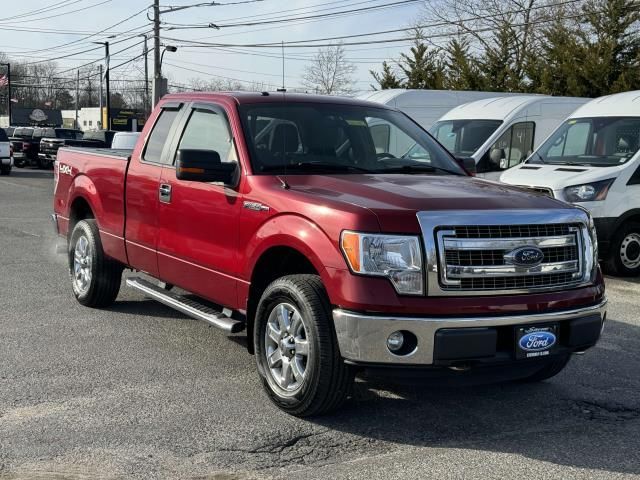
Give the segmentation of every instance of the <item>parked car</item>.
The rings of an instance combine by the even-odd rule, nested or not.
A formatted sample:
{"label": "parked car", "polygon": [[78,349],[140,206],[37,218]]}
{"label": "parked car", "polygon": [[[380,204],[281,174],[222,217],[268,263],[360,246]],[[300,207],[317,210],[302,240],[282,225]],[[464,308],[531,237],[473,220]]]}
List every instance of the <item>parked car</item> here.
{"label": "parked car", "polygon": [[[67,241],[72,290],[79,304],[103,308],[116,300],[124,267],[147,274],[127,278],[126,285],[181,312],[229,332],[247,331],[249,350],[256,354],[257,368],[268,396],[280,409],[297,416],[316,415],[337,408],[348,395],[356,371],[363,369],[443,375],[466,380],[546,379],[563,370],[573,353],[581,353],[596,344],[605,322],[606,302],[603,279],[596,260],[595,230],[587,210],[534,193],[468,176],[458,162],[423,130],[400,111],[372,103],[332,97],[276,93],[185,94],[166,95],[157,106],[132,152],[61,148],[56,163],[53,219],[59,234]],[[428,157],[418,162],[402,157],[402,151],[376,152],[370,125],[382,123],[421,146]],[[261,130],[275,124],[273,134],[261,136]],[[185,295],[169,290],[172,284],[189,293]]]}
{"label": "parked car", "polygon": [[114,135],[112,143],[111,148],[115,149],[128,150],[133,150],[141,133],[137,132],[118,132]]}
{"label": "parked car", "polygon": [[570,97],[555,97],[536,95],[530,96],[504,97],[480,100],[456,107],[450,111],[434,124],[430,131],[455,157],[469,157],[474,159],[479,176],[497,180],[501,172],[524,161],[532,151],[544,141],[552,131],[577,108],[586,103],[590,99]]}
{"label": "parked car", "polygon": [[[34,163],[37,159],[37,151],[32,148],[33,144],[33,127],[16,127],[10,140],[13,150],[14,166],[21,168],[33,161]],[[33,154],[32,152],[35,152],[35,159]]]}
{"label": "parked car", "polygon": [[13,136],[14,132],[16,127],[4,127],[3,129],[5,132],[7,137],[9,138]]}
{"label": "parked car", "polygon": [[111,130],[97,130],[93,131],[85,131],[84,133],[83,140],[88,141],[92,141],[97,142],[96,146],[99,148],[112,148],[112,143],[115,136],[118,132]]}
{"label": "parked car", "polygon": [[108,134],[86,138],[81,130],[61,128],[44,128],[40,129],[36,128],[34,131],[34,138],[41,137],[38,159],[38,168],[48,168],[53,165],[57,155],[58,149],[63,146],[104,148],[108,146],[104,139],[108,139],[112,135]]}
{"label": "parked car", "polygon": [[12,151],[11,144],[7,135],[4,129],[0,129],[0,175],[8,175],[11,173],[13,162],[12,155]]}
{"label": "parked car", "polygon": [[632,91],[595,99],[575,111],[530,157],[525,163],[502,174],[501,181],[514,185],[520,185],[546,195],[579,205],[589,210],[593,216],[597,230],[600,256],[609,273],[634,277],[640,274],[640,111],[637,106],[640,101],[640,91]]}

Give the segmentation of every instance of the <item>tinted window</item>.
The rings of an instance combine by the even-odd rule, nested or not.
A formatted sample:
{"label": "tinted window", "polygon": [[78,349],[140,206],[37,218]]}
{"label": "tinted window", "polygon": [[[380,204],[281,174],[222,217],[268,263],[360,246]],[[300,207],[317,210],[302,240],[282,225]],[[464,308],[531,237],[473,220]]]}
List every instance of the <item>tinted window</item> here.
{"label": "tinted window", "polygon": [[55,131],[52,129],[47,129],[45,136],[49,137],[50,136],[56,137],[62,139],[83,139],[83,132],[78,130],[64,129],[56,129]]}
{"label": "tinted window", "polygon": [[155,124],[147,143],[143,159],[148,162],[161,163],[163,149],[167,140],[171,127],[175,120],[178,114],[178,110],[168,110],[164,109],[161,113]]}
{"label": "tinted window", "polygon": [[5,133],[4,129],[0,129],[0,142],[7,142],[8,140],[8,138],[6,132]]}
{"label": "tinted window", "polygon": [[33,129],[31,128],[17,128],[14,133],[14,136],[24,138],[31,138],[33,134]]}
{"label": "tinted window", "polygon": [[236,161],[234,149],[232,147],[232,139],[228,123],[223,115],[209,110],[193,110],[184,131],[178,148],[188,150],[208,150],[217,152],[222,162]]}
{"label": "tinted window", "polygon": [[33,130],[33,138],[41,138],[44,136],[44,132],[43,129],[39,128],[37,128]]}

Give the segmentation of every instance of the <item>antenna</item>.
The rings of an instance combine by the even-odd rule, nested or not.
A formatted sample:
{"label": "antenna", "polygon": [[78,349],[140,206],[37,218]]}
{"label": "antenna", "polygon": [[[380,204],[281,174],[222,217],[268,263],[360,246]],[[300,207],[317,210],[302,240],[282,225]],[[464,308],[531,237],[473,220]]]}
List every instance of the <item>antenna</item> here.
{"label": "antenna", "polygon": [[282,89],[285,90],[286,90],[285,83],[285,64],[284,45],[284,41],[282,41]]}

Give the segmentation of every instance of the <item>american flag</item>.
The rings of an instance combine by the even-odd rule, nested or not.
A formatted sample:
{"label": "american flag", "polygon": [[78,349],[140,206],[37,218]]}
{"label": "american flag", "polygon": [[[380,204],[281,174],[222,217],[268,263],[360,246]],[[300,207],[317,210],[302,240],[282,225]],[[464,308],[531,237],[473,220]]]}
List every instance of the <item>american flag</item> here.
{"label": "american flag", "polygon": [[9,80],[7,76],[5,75],[0,75],[0,87],[3,87],[8,85],[9,84]]}

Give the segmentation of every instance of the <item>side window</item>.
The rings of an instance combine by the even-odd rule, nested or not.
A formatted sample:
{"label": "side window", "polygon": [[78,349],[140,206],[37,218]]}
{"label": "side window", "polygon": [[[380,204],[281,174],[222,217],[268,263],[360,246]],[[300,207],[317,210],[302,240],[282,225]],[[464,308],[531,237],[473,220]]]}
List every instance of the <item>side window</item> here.
{"label": "side window", "polygon": [[503,134],[490,149],[489,155],[491,163],[494,169],[505,170],[521,163],[529,156],[533,149],[535,124],[532,122],[521,122],[514,125]]}
{"label": "side window", "polygon": [[164,109],[161,113],[154,126],[146,146],[143,157],[144,161],[155,163],[162,163],[162,153],[170,132],[171,127],[180,111],[174,110]]}
{"label": "side window", "polygon": [[[374,117],[367,117],[366,120],[372,140],[375,146],[376,154],[389,154],[396,158],[404,157],[408,152],[414,148],[416,144],[414,140],[402,130],[383,119]],[[423,149],[420,154],[423,157],[428,154]]]}
{"label": "side window", "polygon": [[236,162],[237,160],[232,142],[232,138],[227,120],[223,115],[210,110],[206,110],[194,109],[188,121],[179,144],[178,149],[194,150],[205,150],[214,151],[218,153],[222,162]]}

